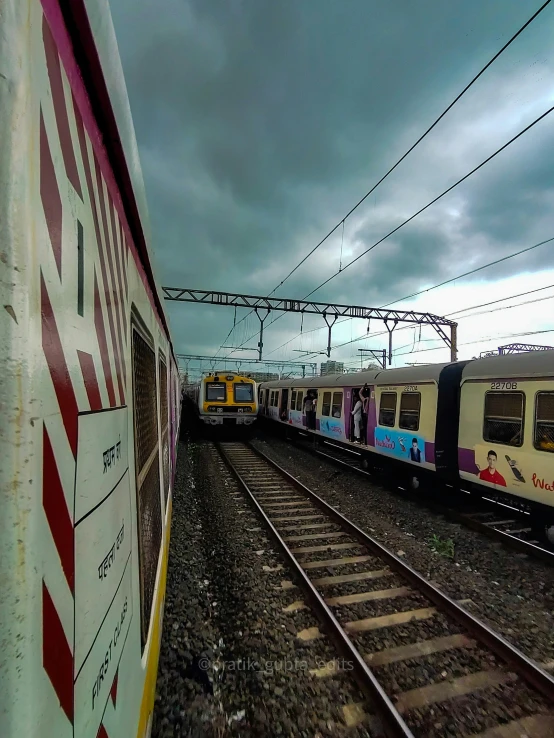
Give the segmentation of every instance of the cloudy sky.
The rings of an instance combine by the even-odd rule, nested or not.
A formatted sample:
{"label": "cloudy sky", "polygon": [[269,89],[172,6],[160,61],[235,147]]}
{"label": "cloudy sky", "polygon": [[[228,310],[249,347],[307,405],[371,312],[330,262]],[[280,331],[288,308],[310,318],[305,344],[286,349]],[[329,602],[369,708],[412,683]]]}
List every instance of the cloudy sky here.
{"label": "cloudy sky", "polygon": [[[424,132],[469,81],[539,7],[543,0],[170,0],[111,0],[112,13],[128,88],[148,197],[158,278],[161,285],[267,295]],[[310,299],[379,307],[389,303],[459,319],[459,358],[468,358],[514,340],[554,346],[554,242],[412,299],[400,299],[554,236],[554,112],[457,188],[312,295]],[[554,2],[524,31],[420,145],[365,202],[276,292],[280,297],[303,298],[340,268],[357,256],[454,183],[554,104]],[[221,345],[256,347],[258,318],[240,309],[233,332],[234,309],[166,302],[177,352],[224,357],[232,352]],[[325,361],[326,331],[322,317],[278,314],[280,319],[265,331],[264,354],[268,359]],[[447,361],[450,355],[431,328],[409,328],[395,335],[395,363]],[[369,338],[349,343],[367,332],[367,322],[348,320],[333,329],[333,358],[359,367],[359,348],[384,348],[383,324],[371,322]],[[254,357],[255,352],[234,352],[233,357]]]}

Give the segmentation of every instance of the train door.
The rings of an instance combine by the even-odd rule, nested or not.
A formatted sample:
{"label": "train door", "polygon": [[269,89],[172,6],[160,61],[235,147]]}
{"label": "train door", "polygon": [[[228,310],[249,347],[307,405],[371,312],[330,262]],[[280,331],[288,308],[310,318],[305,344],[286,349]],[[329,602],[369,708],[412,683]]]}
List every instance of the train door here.
{"label": "train door", "polygon": [[352,413],[357,402],[359,397],[359,388],[354,387],[351,391],[351,410],[349,413],[349,417],[347,420],[345,417],[345,430],[348,440],[352,442],[354,439],[354,417]]}
{"label": "train door", "polygon": [[288,406],[289,388],[282,390],[280,401],[280,407],[279,416],[280,420],[287,422],[288,418]]}

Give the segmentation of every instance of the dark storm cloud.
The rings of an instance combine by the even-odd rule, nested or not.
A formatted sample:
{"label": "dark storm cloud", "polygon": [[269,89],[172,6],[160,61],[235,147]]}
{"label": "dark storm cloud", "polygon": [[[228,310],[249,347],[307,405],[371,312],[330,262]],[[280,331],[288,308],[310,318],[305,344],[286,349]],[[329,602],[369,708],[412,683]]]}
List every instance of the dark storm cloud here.
{"label": "dark storm cloud", "polygon": [[[266,295],[418,136],[539,4],[508,0],[444,2],[440,0],[373,2],[366,0],[235,0],[111,0],[112,8],[145,177],[160,284]],[[313,299],[366,304],[388,301],[463,270],[478,259],[480,250],[499,254],[547,237],[544,211],[552,208],[553,141],[544,153],[544,131],[519,149],[418,219],[315,295]],[[484,78],[480,90],[458,108],[347,223],[345,244],[351,259],[417,209],[510,136],[503,123],[475,132],[473,124],[511,101],[523,108],[521,126],[527,121],[531,99],[540,82],[535,72],[553,64],[545,56],[554,16],[549,8]],[[212,354],[233,324],[232,310],[168,304],[177,349]],[[338,267],[340,239],[336,234],[278,293],[302,298]],[[267,336],[265,345],[273,348],[295,333],[296,319],[283,318]],[[538,253],[525,266],[542,267],[544,256]],[[498,101],[490,96],[499,90],[505,97]]]}

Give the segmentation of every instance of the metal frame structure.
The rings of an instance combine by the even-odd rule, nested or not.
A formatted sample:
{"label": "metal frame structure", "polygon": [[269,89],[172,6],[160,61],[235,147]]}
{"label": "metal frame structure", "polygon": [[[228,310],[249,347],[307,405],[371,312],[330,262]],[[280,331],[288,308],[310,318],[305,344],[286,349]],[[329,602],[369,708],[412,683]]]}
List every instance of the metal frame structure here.
{"label": "metal frame structure", "polygon": [[[389,310],[378,308],[329,303],[323,303],[274,297],[270,297],[184,288],[162,287],[164,298],[169,301],[186,302],[214,305],[242,307],[255,311],[260,322],[260,339],[258,343],[259,360],[262,360],[264,323],[271,311],[278,311],[304,314],[309,313],[322,315],[328,327],[327,357],[330,358],[332,326],[339,317],[359,318],[364,320],[377,319],[383,321],[389,334],[389,347],[388,354],[389,366],[392,362],[392,334],[398,323],[431,325],[451,350],[451,361],[457,361],[457,323],[434,314],[405,310]],[[450,336],[443,330],[443,326],[450,329]],[[262,318],[258,310],[265,310],[266,314]]]}
{"label": "metal frame structure", "polygon": [[242,364],[260,364],[280,368],[283,372],[285,368],[297,370],[302,372],[302,377],[306,377],[306,369],[308,369],[308,376],[317,376],[317,363],[313,362],[298,362],[271,360],[262,360],[255,358],[221,358],[210,356],[182,354],[176,354],[176,358],[185,362],[188,374],[188,366],[191,361],[205,362],[209,362],[213,371],[216,364],[224,364],[231,362],[237,364],[237,372]]}
{"label": "metal frame structure", "polygon": [[366,349],[362,348],[357,350],[360,352],[360,359],[361,365],[363,362],[363,358],[367,355],[371,356],[378,362],[383,371],[386,367],[386,363],[387,355],[386,349]]}
{"label": "metal frame structure", "polygon": [[536,345],[531,344],[514,343],[498,347],[499,354],[501,355],[525,352],[542,351],[550,350],[554,350],[554,347],[550,346]]}
{"label": "metal frame structure", "polygon": [[493,356],[540,351],[554,350],[554,347],[550,346],[516,343],[501,346],[494,350],[484,351],[480,353],[479,358],[484,358]]}

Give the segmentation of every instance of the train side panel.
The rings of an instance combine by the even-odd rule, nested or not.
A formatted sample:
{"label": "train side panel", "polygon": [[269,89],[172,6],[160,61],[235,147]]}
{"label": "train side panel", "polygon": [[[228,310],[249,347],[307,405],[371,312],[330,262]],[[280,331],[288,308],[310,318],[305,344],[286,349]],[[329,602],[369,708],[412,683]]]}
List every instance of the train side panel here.
{"label": "train side panel", "polygon": [[552,507],[554,503],[554,378],[513,377],[506,380],[469,380],[462,383],[459,443],[458,453],[461,479],[481,487],[508,493],[533,502]]}
{"label": "train side panel", "polygon": [[435,431],[437,407],[438,387],[435,382],[423,382],[413,385],[378,385],[372,388],[368,417],[368,445],[372,446],[374,451],[385,456],[430,470],[435,470]]}
{"label": "train side panel", "polygon": [[350,407],[350,388],[346,391],[340,387],[328,387],[326,388],[318,388],[318,396],[316,410],[316,429],[321,435],[338,440],[343,441],[348,440],[347,435],[347,425],[345,425],[345,414]]}
{"label": "train side panel", "polygon": [[0,383],[0,640],[0,736],[38,738],[45,734],[86,738],[143,738],[151,722],[163,608],[180,398],[178,375],[164,319],[157,306],[155,284],[148,279],[135,243],[136,224],[132,224],[89,96],[85,90],[61,10],[56,0],[4,0],[0,20],[0,126],[9,136],[0,149],[0,287],[3,309],[0,315],[0,356],[4,369]]}

